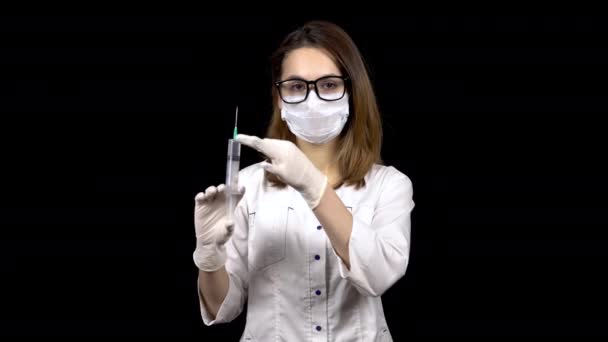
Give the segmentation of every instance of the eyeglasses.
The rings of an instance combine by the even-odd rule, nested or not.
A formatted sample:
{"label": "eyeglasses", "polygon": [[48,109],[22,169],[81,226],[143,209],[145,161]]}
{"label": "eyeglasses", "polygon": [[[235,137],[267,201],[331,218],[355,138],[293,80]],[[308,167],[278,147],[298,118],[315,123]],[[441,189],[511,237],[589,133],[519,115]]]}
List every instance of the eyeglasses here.
{"label": "eyeglasses", "polygon": [[304,102],[308,97],[310,90],[310,85],[313,85],[316,93],[319,98],[326,101],[336,101],[341,99],[345,96],[346,88],[345,84],[348,80],[348,77],[334,76],[326,76],[313,81],[307,81],[300,79],[291,79],[278,82],[275,82],[275,85],[278,89],[280,97],[285,103],[294,104]]}

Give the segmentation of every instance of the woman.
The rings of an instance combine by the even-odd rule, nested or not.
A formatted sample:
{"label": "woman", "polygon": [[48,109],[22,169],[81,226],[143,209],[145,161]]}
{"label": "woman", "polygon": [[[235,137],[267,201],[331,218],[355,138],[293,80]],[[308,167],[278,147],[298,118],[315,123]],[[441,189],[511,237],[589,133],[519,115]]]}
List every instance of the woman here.
{"label": "woman", "polygon": [[410,215],[414,206],[412,185],[408,177],[393,167],[380,165],[381,121],[373,90],[361,56],[351,38],[338,26],[325,22],[310,22],[287,36],[273,57],[273,114],[266,139],[243,135],[237,137],[238,141],[263,153],[269,159],[240,170],[239,181],[242,188],[233,223],[226,219],[224,186],[211,187],[196,196],[195,223],[197,242],[194,259],[199,271],[198,287],[203,321],[207,325],[232,321],[240,314],[247,299],[246,327],[241,340],[249,341],[278,339],[288,341],[391,341],[392,337],[387,326],[380,296],[405,274],[409,259]]}

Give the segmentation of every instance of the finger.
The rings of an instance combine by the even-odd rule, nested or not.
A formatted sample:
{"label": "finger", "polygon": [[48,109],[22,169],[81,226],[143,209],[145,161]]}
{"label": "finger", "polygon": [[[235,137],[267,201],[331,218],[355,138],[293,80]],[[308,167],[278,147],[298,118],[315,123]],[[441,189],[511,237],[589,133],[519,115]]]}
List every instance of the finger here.
{"label": "finger", "polygon": [[255,149],[260,152],[266,154],[265,148],[263,140],[256,136],[251,136],[242,134],[238,134],[236,138],[238,142],[248,146]]}
{"label": "finger", "polygon": [[210,200],[212,200],[214,199],[216,194],[217,194],[217,188],[214,186],[209,186],[205,191],[205,197]]}
{"label": "finger", "polygon": [[217,193],[222,193],[224,192],[226,187],[225,186],[224,184],[220,184],[217,188]]}
{"label": "finger", "polygon": [[264,170],[276,175],[277,173],[276,166],[273,164],[266,161],[263,161],[261,164],[261,165]]}
{"label": "finger", "polygon": [[229,236],[233,233],[235,225],[235,222],[230,220],[227,220],[225,226],[227,232]]}
{"label": "finger", "polygon": [[205,193],[203,192],[199,192],[195,197],[195,202],[198,204],[200,204],[206,200]]}
{"label": "finger", "polygon": [[243,185],[237,185],[239,186],[235,189],[230,189],[227,187],[225,188],[225,192],[227,196],[231,195],[235,195],[239,196],[239,198],[243,196],[245,194],[246,190],[245,186]]}
{"label": "finger", "polygon": [[225,222],[224,230],[217,240],[216,240],[218,244],[222,245],[226,243],[229,239],[234,229],[234,222],[229,220]]}
{"label": "finger", "polygon": [[239,206],[242,199],[244,198],[245,192],[246,191],[244,186],[242,186],[238,188],[238,192],[234,194],[232,194],[236,196],[236,204],[237,208]]}

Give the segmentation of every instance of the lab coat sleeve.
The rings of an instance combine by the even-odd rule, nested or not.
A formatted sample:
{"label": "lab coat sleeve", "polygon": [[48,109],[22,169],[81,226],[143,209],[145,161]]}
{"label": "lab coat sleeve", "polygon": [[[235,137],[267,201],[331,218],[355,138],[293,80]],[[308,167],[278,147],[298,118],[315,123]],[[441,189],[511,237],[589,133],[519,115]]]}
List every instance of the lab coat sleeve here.
{"label": "lab coat sleeve", "polygon": [[367,212],[362,209],[359,214],[354,213],[352,230],[349,242],[349,254],[350,268],[349,270],[333,248],[333,252],[338,261],[340,276],[353,284],[362,295],[371,296],[380,296],[404,275],[409,261],[410,242],[411,212],[414,207],[412,183],[408,177],[396,170],[382,182],[378,204]]}
{"label": "lab coat sleeve", "polygon": [[217,313],[215,320],[208,312],[204,304],[200,290],[200,284],[197,280],[197,290],[201,314],[204,324],[208,326],[215,324],[231,322],[242,312],[247,295],[248,283],[247,251],[248,225],[248,212],[245,198],[240,202],[236,209],[235,218],[235,225],[233,234],[226,243],[226,250],[227,258],[225,267],[229,277],[229,288],[226,296]]}

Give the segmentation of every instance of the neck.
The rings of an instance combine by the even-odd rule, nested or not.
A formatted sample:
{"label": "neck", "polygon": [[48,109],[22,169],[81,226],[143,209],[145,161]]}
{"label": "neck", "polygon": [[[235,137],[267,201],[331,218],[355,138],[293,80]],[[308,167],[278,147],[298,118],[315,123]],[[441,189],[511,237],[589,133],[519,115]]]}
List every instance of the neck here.
{"label": "neck", "polygon": [[339,176],[338,166],[336,160],[338,143],[338,139],[335,138],[324,144],[312,144],[297,138],[297,145],[315,166],[328,177],[331,184],[338,180]]}

